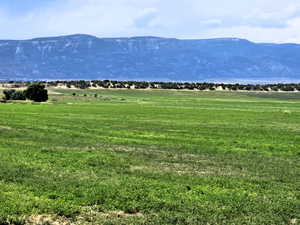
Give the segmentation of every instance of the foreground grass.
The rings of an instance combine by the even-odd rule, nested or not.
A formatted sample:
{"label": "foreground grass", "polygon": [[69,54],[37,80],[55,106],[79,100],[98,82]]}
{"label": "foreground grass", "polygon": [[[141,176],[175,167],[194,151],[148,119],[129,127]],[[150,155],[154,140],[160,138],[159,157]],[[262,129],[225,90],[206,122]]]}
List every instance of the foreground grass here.
{"label": "foreground grass", "polygon": [[273,93],[275,94],[215,92],[114,90],[90,90],[86,91],[52,90],[49,104],[0,104],[0,224],[32,224],[57,222],[63,224],[69,223],[80,224],[299,224],[300,209],[300,94]]}

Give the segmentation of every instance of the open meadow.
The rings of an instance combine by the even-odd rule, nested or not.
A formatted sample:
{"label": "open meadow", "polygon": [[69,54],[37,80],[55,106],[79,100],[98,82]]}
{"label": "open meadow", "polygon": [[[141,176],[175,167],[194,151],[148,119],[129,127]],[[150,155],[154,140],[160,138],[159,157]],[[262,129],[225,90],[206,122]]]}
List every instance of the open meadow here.
{"label": "open meadow", "polygon": [[150,90],[70,90],[53,88],[49,90],[50,95],[47,103],[14,102],[0,105],[0,224],[154,224],[260,224],[300,224],[300,93],[217,92]]}

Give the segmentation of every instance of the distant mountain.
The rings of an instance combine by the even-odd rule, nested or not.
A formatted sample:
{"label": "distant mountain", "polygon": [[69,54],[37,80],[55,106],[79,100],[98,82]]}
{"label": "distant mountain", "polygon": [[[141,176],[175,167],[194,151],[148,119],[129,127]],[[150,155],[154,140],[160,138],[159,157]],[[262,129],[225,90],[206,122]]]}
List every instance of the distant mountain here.
{"label": "distant mountain", "polygon": [[29,40],[0,40],[0,80],[58,80],[81,79],[85,80],[100,79],[123,80],[191,81],[240,82],[244,83],[261,82],[300,82],[300,45],[294,44],[277,44],[255,43],[243,39],[229,38],[194,40],[183,40],[154,37],[110,38],[99,38],[87,35],[73,35],[57,37],[41,38]]}

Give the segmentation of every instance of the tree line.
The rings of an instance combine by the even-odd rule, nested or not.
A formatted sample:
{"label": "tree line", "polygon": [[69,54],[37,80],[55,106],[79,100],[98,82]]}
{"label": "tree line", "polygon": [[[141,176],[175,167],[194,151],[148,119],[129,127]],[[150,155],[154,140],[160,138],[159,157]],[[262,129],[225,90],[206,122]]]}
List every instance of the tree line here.
{"label": "tree line", "polygon": [[[87,89],[90,88],[107,88],[130,89],[166,89],[185,90],[183,89],[192,90],[198,90],[202,91],[207,90],[217,90],[240,91],[289,91],[291,92],[296,91],[300,91],[300,83],[294,83],[262,84],[243,84],[211,83],[203,82],[205,83],[191,82],[158,82],[136,81],[125,81],[103,80],[94,80],[90,81],[80,80],[73,80],[71,81],[47,81],[39,82],[48,87],[57,87],[61,86],[69,88]],[[32,82],[19,82],[11,81],[6,83],[16,88],[21,87],[26,87],[32,84]],[[4,85],[4,83],[1,84]]]}
{"label": "tree line", "polygon": [[45,88],[45,85],[40,83],[33,83],[29,85],[28,86],[26,90],[22,90],[8,89],[3,90],[3,94],[4,96],[2,100],[4,102],[11,100],[31,100],[35,102],[44,102],[48,100],[48,92]]}

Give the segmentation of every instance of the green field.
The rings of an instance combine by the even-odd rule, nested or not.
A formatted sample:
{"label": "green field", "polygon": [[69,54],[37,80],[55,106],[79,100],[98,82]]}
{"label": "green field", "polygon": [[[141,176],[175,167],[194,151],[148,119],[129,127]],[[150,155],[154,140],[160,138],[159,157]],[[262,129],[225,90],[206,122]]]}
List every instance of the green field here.
{"label": "green field", "polygon": [[300,224],[300,93],[270,93],[173,91],[155,90],[151,91],[133,90],[70,90],[56,89],[51,91],[50,102],[41,104],[22,103],[0,104],[0,224],[113,224],[268,224]]}

